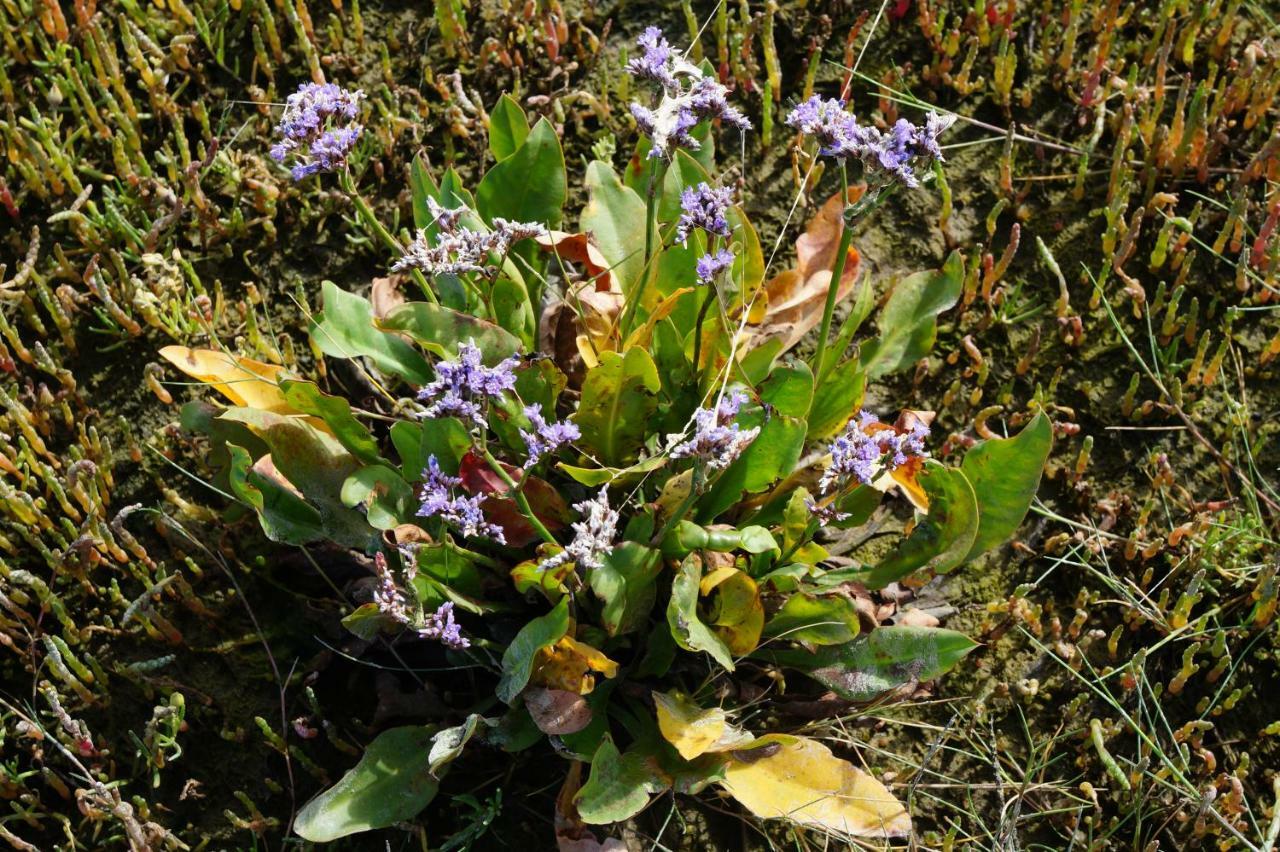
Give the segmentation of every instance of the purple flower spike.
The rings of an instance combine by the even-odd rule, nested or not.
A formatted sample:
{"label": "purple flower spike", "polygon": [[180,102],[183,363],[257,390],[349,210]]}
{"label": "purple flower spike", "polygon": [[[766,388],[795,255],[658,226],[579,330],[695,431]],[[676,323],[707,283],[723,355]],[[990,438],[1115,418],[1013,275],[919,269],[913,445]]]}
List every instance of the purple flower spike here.
{"label": "purple flower spike", "polygon": [[719,274],[731,267],[735,259],[733,253],[724,248],[713,254],[707,254],[700,257],[696,263],[696,273],[700,284],[707,285],[711,284]]}
{"label": "purple flower spike", "polygon": [[514,388],[516,379],[513,370],[521,362],[517,356],[511,356],[492,368],[483,366],[481,351],[471,342],[460,345],[457,361],[442,361],[436,364],[436,379],[419,391],[418,400],[431,403],[422,416],[429,418],[452,416],[469,421],[482,428],[486,425],[482,403],[489,397],[497,397]]}
{"label": "purple flower spike", "polygon": [[715,409],[699,408],[694,415],[694,434],[687,440],[673,446],[670,451],[671,458],[689,457],[701,460],[712,470],[724,469],[737,459],[758,435],[761,427],[744,430],[735,422],[740,406],[748,399],[745,393],[735,392],[722,398]]}
{"label": "purple flower spike", "polygon": [[282,164],[292,153],[297,161],[291,169],[292,178],[299,180],[318,172],[335,170],[344,166],[362,133],[363,127],[356,122],[362,92],[345,90],[337,85],[306,83],[287,99],[285,109],[276,130],[282,139],[270,149],[271,157]]}
{"label": "purple flower spike", "polygon": [[577,425],[570,422],[547,423],[541,412],[542,408],[541,404],[533,404],[525,407],[523,411],[533,427],[533,431],[519,430],[528,450],[527,465],[531,466],[535,464],[545,455],[555,452],[560,446],[579,439],[582,435]]}
{"label": "purple flower spike", "polygon": [[603,557],[613,549],[613,541],[617,534],[617,525],[620,519],[619,513],[610,507],[608,499],[608,486],[604,485],[595,498],[578,503],[573,507],[583,515],[580,520],[572,524],[575,534],[573,539],[564,550],[540,563],[539,570],[546,571],[572,562],[580,569],[600,569],[603,564]]}
{"label": "purple flower spike", "polygon": [[715,188],[703,182],[695,186],[684,189],[681,196],[681,205],[682,213],[677,223],[675,238],[678,243],[686,243],[691,232],[695,229],[701,229],[709,235],[728,237],[731,232],[726,216],[726,211],[732,204],[732,189],[728,187]]}
{"label": "purple flower spike", "polygon": [[452,490],[462,484],[460,478],[443,474],[435,456],[428,457],[428,466],[423,472],[424,483],[420,494],[421,504],[416,514],[420,517],[438,517],[456,527],[464,538],[485,536],[500,544],[505,544],[505,536],[501,528],[487,521],[480,506],[484,499],[482,495],[464,496],[454,496]]}
{"label": "purple flower spike", "polygon": [[463,650],[469,648],[471,644],[469,640],[462,635],[460,626],[456,622],[453,615],[454,605],[451,601],[445,601],[435,612],[428,616],[424,625],[418,632],[424,638],[437,640],[446,647],[455,650]]}
{"label": "purple flower spike", "polygon": [[881,475],[906,464],[914,459],[928,457],[924,442],[929,434],[929,427],[918,421],[909,431],[901,432],[894,428],[882,425],[877,417],[864,409],[855,422],[851,421],[829,447],[832,460],[819,481],[820,493],[828,494],[854,482],[863,485],[870,485]]}

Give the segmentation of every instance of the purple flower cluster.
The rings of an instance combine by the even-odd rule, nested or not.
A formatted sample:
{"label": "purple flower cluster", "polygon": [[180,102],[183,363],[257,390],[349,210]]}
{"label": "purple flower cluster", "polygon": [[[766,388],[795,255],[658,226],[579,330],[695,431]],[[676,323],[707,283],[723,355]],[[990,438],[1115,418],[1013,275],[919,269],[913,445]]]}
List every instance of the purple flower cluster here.
{"label": "purple flower cluster", "polygon": [[486,424],[483,403],[488,397],[497,397],[514,388],[516,380],[513,370],[521,362],[518,356],[512,356],[491,367],[485,367],[482,362],[482,353],[472,340],[460,345],[458,359],[454,361],[440,361],[435,365],[436,378],[418,392],[419,401],[430,403],[422,416],[430,418],[451,416],[470,421],[481,428]]}
{"label": "purple flower cluster", "polygon": [[495,217],[490,231],[476,231],[458,226],[459,220],[467,208],[443,208],[432,199],[428,199],[428,207],[439,232],[435,246],[431,245],[425,230],[420,229],[402,256],[392,267],[392,271],[400,272],[409,269],[418,269],[429,275],[457,275],[485,271],[484,263],[491,254],[501,258],[506,256],[512,246],[521,240],[546,235],[546,230],[541,224],[516,222]]}
{"label": "purple flower cluster", "polygon": [[424,483],[420,494],[421,504],[416,514],[420,517],[438,517],[454,526],[464,538],[485,536],[500,544],[505,544],[505,536],[501,528],[487,521],[480,506],[484,499],[483,495],[464,496],[454,496],[453,489],[461,485],[461,479],[442,473],[435,455],[428,457],[428,466],[423,472]]}
{"label": "purple flower cluster", "polygon": [[658,105],[652,109],[633,102],[629,108],[639,127],[651,140],[650,156],[670,159],[677,148],[695,150],[701,147],[689,132],[702,121],[718,119],[743,131],[750,129],[750,123],[742,113],[727,102],[727,90],[715,79],[703,76],[701,69],[684,59],[667,41],[658,27],[648,27],[636,42],[643,53],[628,63],[627,71],[635,77],[655,81],[662,87],[663,93]]}
{"label": "purple flower cluster", "polygon": [[684,189],[681,196],[681,215],[676,225],[675,240],[680,243],[686,243],[691,232],[696,229],[701,229],[710,236],[728,237],[731,231],[726,215],[728,209],[732,204],[732,189],[728,187],[716,188],[702,182],[695,186]]}
{"label": "purple flower cluster", "polygon": [[886,134],[871,126],[859,125],[853,115],[845,110],[845,103],[837,99],[826,99],[815,95],[791,110],[786,120],[786,124],[818,141],[820,155],[842,159],[855,158],[860,160],[867,171],[885,182],[898,181],[909,187],[919,186],[914,169],[916,165],[943,159],[937,137],[955,122],[954,114],[941,115],[930,111],[922,128],[900,118]]}
{"label": "purple flower cluster", "polygon": [[603,564],[603,556],[612,550],[620,518],[619,513],[611,508],[608,501],[608,486],[604,485],[595,498],[575,504],[574,508],[583,515],[581,519],[571,525],[575,532],[574,537],[564,550],[540,563],[539,569],[545,571],[573,562],[579,569],[600,569]]}
{"label": "purple flower cluster", "polygon": [[735,259],[734,254],[728,250],[722,249],[712,254],[706,254],[699,258],[695,267],[699,283],[705,285],[711,284],[720,273],[731,267]]}
{"label": "purple flower cluster", "polygon": [[928,427],[920,422],[904,434],[881,423],[875,415],[863,409],[856,421],[851,421],[828,448],[833,460],[820,479],[819,488],[826,495],[834,485],[856,482],[863,485],[871,484],[881,473],[903,466],[914,458],[926,457],[925,441],[930,433]]}
{"label": "purple flower cluster", "polygon": [[356,121],[361,91],[348,91],[334,84],[306,83],[287,99],[285,109],[276,130],[281,138],[270,150],[271,157],[282,164],[291,154],[297,159],[290,172],[295,182],[320,171],[332,171],[343,166],[364,129]]}
{"label": "purple flower cluster", "polygon": [[[378,582],[372,600],[381,612],[401,624],[412,626],[414,621],[406,598],[397,583],[382,552],[375,553],[375,572]],[[470,641],[462,635],[460,626],[453,620],[453,602],[445,602],[433,613],[429,615],[421,626],[416,628],[417,633],[423,638],[439,641],[447,647],[456,650],[470,648]],[[410,581],[415,572],[411,570],[408,574]]]}
{"label": "purple flower cluster", "polygon": [[688,457],[702,460],[711,470],[720,470],[729,466],[759,434],[759,427],[743,430],[735,421],[741,405],[749,398],[745,393],[735,392],[721,398],[715,409],[700,408],[693,415],[694,433],[689,439],[673,446],[669,455],[674,458]]}
{"label": "purple flower cluster", "polygon": [[436,640],[448,648],[455,650],[463,650],[469,648],[471,644],[469,640],[462,635],[460,626],[455,622],[453,613],[454,603],[447,601],[440,605],[435,612],[427,616],[425,623],[417,632],[424,638]]}
{"label": "purple flower cluster", "polygon": [[528,465],[533,466],[545,455],[555,452],[560,446],[579,439],[582,435],[577,425],[567,421],[548,424],[542,414],[542,405],[536,403],[524,407],[523,412],[533,427],[532,431],[520,430],[521,436],[525,442],[528,450]]}

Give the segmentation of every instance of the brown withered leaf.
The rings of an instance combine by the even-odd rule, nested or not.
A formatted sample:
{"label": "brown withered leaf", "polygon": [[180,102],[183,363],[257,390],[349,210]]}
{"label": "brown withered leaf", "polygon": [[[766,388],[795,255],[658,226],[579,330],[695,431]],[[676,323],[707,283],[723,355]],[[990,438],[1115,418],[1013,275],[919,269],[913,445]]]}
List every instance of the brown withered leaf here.
{"label": "brown withered leaf", "polygon": [[526,707],[538,728],[543,732],[550,735],[567,735],[583,730],[592,720],[592,712],[585,699],[575,692],[557,689],[533,687],[525,690],[523,694]]}
{"label": "brown withered leaf", "polygon": [[[502,529],[507,543],[512,546],[522,546],[538,539],[538,534],[521,512],[515,500],[504,496],[509,489],[505,482],[494,472],[482,458],[473,452],[468,452],[461,461],[458,474],[462,481],[462,486],[469,494],[488,494],[480,506],[488,520]],[[536,517],[553,533],[564,528],[571,516],[569,508],[554,486],[539,477],[529,476],[524,485],[523,491]],[[513,480],[520,481],[522,469],[503,463],[503,467]]]}
{"label": "brown withered leaf", "polygon": [[621,289],[617,287],[610,271],[611,267],[608,261],[595,244],[589,234],[558,231],[550,231],[545,235],[534,238],[542,250],[556,255],[565,261],[581,265],[594,284],[594,289],[600,292],[617,292]]}
{"label": "brown withered leaf", "polygon": [[618,350],[617,321],[624,303],[622,293],[598,291],[587,282],[571,285],[566,296],[554,302],[544,311],[539,332],[540,350],[552,354],[555,365],[568,377],[568,387],[575,390],[580,388],[586,369],[597,364],[596,352]]}
{"label": "brown withered leaf", "polygon": [[[822,207],[796,242],[797,264],[795,268],[781,272],[764,285],[764,311],[756,311],[759,320],[749,331],[748,349],[758,346],[767,340],[776,338],[782,341],[782,352],[789,350],[820,323],[831,278],[831,269],[838,251],[845,203],[838,191]],[[850,247],[837,293],[837,302],[847,297],[853,290],[860,264],[860,257],[856,249]],[[847,202],[852,203],[859,199],[865,190],[863,185],[849,188]]]}

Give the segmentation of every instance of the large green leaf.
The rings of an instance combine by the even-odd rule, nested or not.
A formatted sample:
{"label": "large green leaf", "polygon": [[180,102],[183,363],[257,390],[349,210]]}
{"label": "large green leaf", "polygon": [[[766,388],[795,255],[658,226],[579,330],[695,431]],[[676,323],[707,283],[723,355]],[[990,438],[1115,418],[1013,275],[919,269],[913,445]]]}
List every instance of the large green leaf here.
{"label": "large green leaf", "polygon": [[344,398],[323,393],[314,382],[286,379],[278,383],[287,402],[298,411],[320,418],[333,431],[334,435],[343,446],[361,461],[372,464],[386,461],[380,455],[377,442],[367,427],[354,416],[349,402]]}
{"label": "large green leaf", "polygon": [[865,390],[866,374],[856,356],[824,372],[826,377],[815,390],[812,407],[808,414],[808,439],[812,440],[829,438],[838,432],[861,406]]}
{"label": "large green leaf", "polygon": [[593,591],[604,603],[600,621],[611,636],[630,632],[642,627],[656,599],[655,581],[663,566],[658,551],[629,540],[617,546],[603,558],[601,566],[590,571],[587,580]]}
{"label": "large green leaf", "polygon": [[492,223],[497,218],[542,224],[549,228],[557,227],[561,220],[562,210],[567,198],[567,179],[564,159],[559,140],[550,122],[543,118],[538,121],[519,148],[488,171],[477,188],[476,199],[478,211],[487,223]]}
{"label": "large green leaf", "polygon": [[685,559],[672,582],[672,589],[667,611],[667,620],[671,635],[679,646],[690,651],[705,651],[730,672],[734,670],[733,656],[725,642],[707,625],[700,619],[697,608],[699,598],[701,575],[701,562],[695,554]]}
{"label": "large green leaf", "polygon": [[416,506],[413,489],[396,470],[383,464],[372,464],[360,468],[347,478],[343,484],[341,494],[342,502],[349,507],[364,506],[367,520],[375,529],[390,530],[402,524],[413,522]]}
{"label": "large green leaf", "polygon": [[455,418],[432,418],[416,422],[401,420],[393,424],[390,430],[391,439],[401,460],[402,474],[407,481],[413,482],[422,478],[422,472],[428,465],[429,457],[434,455],[442,470],[451,476],[457,473],[461,460],[472,445],[472,438],[466,426]]}
{"label": "large green leaf", "polygon": [[600,161],[593,161],[587,167],[585,183],[589,198],[580,218],[580,230],[592,235],[601,253],[609,263],[623,293],[631,293],[639,282],[644,266],[644,229],[645,201],[631,189],[623,184],[609,165]]}
{"label": "large green leaf", "polygon": [[567,596],[561,600],[550,613],[531,620],[518,632],[504,653],[502,659],[502,676],[495,690],[496,696],[506,704],[512,704],[528,682],[537,653],[542,649],[548,647],[561,639],[568,631],[570,624]]}
{"label": "large green leaf", "polygon": [[232,407],[223,412],[221,419],[244,424],[266,443],[270,450],[271,462],[279,473],[300,492],[305,501],[319,514],[327,537],[345,546],[364,549],[372,544],[375,534],[362,513],[344,505],[341,496],[345,480],[360,467],[360,463],[332,436],[301,419],[252,408]]}
{"label": "large green leaf", "polygon": [[935,679],[951,669],[978,645],[960,632],[945,629],[904,626],[878,627],[848,644],[820,647],[813,653],[802,650],[772,650],[763,648],[754,655],[778,665],[799,669],[845,699],[867,702],[884,693],[906,685]]}
{"label": "large green leaf", "polygon": [[860,631],[860,622],[856,605],[848,598],[838,594],[820,595],[796,593],[788,597],[782,608],[766,623],[763,636],[819,645],[835,645],[847,643],[856,638]]}
{"label": "large green leaf", "polygon": [[561,462],[555,466],[577,482],[590,487],[595,487],[618,480],[626,480],[635,479],[664,466],[667,462],[666,456],[655,456],[624,468],[611,468],[607,467],[591,468],[574,466]]}
{"label": "large green leaf", "polygon": [[948,572],[964,562],[973,544],[978,528],[978,508],[970,482],[960,470],[948,467],[929,459],[917,480],[930,498],[928,514],[898,547],[862,576],[863,581],[870,589],[880,589],[920,569],[928,569],[940,574]]}
{"label": "large green leaf", "polygon": [[393,309],[376,322],[377,327],[385,331],[404,333],[424,348],[443,358],[456,358],[461,344],[472,343],[479,348],[486,363],[492,364],[516,353],[520,348],[519,340],[503,328],[474,316],[430,303],[418,301],[405,303]]}
{"label": "large green leaf", "polygon": [[813,375],[808,365],[802,362],[776,368],[761,388],[760,393],[762,400],[772,406],[780,414],[800,418],[807,416],[813,402],[814,394]]}
{"label": "large green leaf", "polygon": [[599,364],[587,372],[582,388],[580,404],[572,419],[580,428],[582,435],[581,443],[595,452],[604,464],[614,466],[623,464],[633,459],[649,432],[649,420],[657,405],[657,393],[662,387],[653,359],[644,348],[634,347],[627,350],[625,355],[609,351],[601,352]]}
{"label": "large green leaf", "polygon": [[435,797],[439,781],[432,775],[430,767],[432,728],[420,726],[405,726],[384,731],[370,743],[356,766],[347,772],[339,782],[304,805],[294,821],[294,831],[305,840],[319,843],[331,841],[357,833],[386,827],[415,816]]}
{"label": "large green leaf", "polygon": [[366,299],[342,290],[329,280],[322,283],[323,311],[314,316],[309,325],[310,334],[323,353],[330,356],[351,359],[366,356],[379,370],[399,376],[415,384],[422,385],[431,381],[432,372],[425,358],[408,343],[396,335],[381,331],[374,326],[372,307]]}
{"label": "large green leaf", "polygon": [[610,737],[606,735],[594,753],[588,779],[575,796],[574,804],[582,821],[592,824],[607,824],[627,820],[641,811],[648,803],[650,795],[665,789],[668,785],[661,780],[660,770],[653,754],[634,746],[624,755],[620,753]]}
{"label": "large green leaf", "polygon": [[763,412],[758,410],[742,412],[738,421],[745,429],[761,424],[761,431],[740,457],[723,472],[709,491],[698,503],[698,518],[700,523],[708,523],[740,500],[744,493],[757,493],[763,491],[779,479],[794,471],[802,450],[806,432],[806,425],[804,420],[775,413],[765,422]]}
{"label": "large green leaf", "polygon": [[956,304],[963,290],[964,263],[959,251],[952,251],[941,269],[916,273],[902,280],[896,287],[878,317],[879,336],[865,343],[861,352],[862,363],[869,378],[876,378],[911,366],[931,350],[937,335],[937,316]]}
{"label": "large green leaf", "polygon": [[273,541],[293,545],[301,545],[324,538],[324,527],[319,513],[285,485],[253,469],[253,460],[248,450],[228,442],[225,447],[229,457],[227,483],[233,495],[256,511],[264,533]]}
{"label": "large green leaf", "polygon": [[962,461],[961,468],[973,487],[979,510],[977,535],[966,557],[972,559],[998,545],[1010,537],[1021,523],[1037,491],[1043,470],[1052,447],[1052,425],[1045,413],[1039,413],[1017,436],[1005,439],[990,439],[973,446]]}
{"label": "large green leaf", "polygon": [[530,131],[530,127],[525,112],[509,94],[503,94],[489,115],[489,148],[496,160],[502,161],[514,154],[524,142]]}

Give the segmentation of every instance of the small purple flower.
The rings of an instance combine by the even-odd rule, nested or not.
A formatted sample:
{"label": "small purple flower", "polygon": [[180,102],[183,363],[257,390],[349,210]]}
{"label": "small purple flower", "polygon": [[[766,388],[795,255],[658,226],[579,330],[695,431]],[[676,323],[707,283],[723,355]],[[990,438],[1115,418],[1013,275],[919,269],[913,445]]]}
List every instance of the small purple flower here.
{"label": "small purple flower", "polygon": [[381,612],[403,624],[409,620],[409,612],[406,598],[396,582],[383,553],[379,551],[374,556],[375,572],[378,583],[373,593],[373,601]]}
{"label": "small purple flower", "polygon": [[440,605],[435,612],[427,616],[425,624],[418,630],[419,635],[427,639],[437,640],[446,647],[455,650],[464,650],[470,647],[470,641],[462,635],[460,626],[456,622],[453,615],[454,605],[451,601],[446,601]]}
{"label": "small purple flower", "polygon": [[696,264],[696,273],[700,284],[707,285],[711,284],[719,274],[731,267],[735,259],[733,252],[722,249],[713,254],[706,254],[699,258]]}
{"label": "small purple flower", "polygon": [[684,68],[679,64],[683,62],[666,39],[661,29],[655,26],[649,26],[637,40],[637,44],[642,50],[642,55],[629,61],[626,67],[627,72],[638,79],[646,79],[656,82],[668,91],[679,91],[679,85],[676,74]]}
{"label": "small purple flower", "polygon": [[751,130],[751,125],[746,116],[727,102],[727,89],[713,78],[703,76],[698,78],[689,92],[689,108],[699,121],[718,118],[725,123],[741,131]]}
{"label": "small purple flower", "polygon": [[759,426],[744,430],[735,422],[740,406],[748,399],[745,393],[735,392],[722,398],[715,409],[699,408],[693,416],[694,434],[687,440],[672,446],[670,456],[674,458],[690,457],[703,461],[709,469],[718,470],[724,469],[737,459],[759,434]]}
{"label": "small purple flower", "polygon": [[463,482],[460,478],[447,475],[442,472],[435,455],[428,457],[428,466],[423,472],[424,481],[420,494],[421,505],[416,513],[418,517],[438,517],[456,527],[464,538],[485,536],[500,544],[505,544],[505,536],[501,528],[487,521],[480,506],[484,499],[482,495],[456,496],[451,492]]}
{"label": "small purple flower", "polygon": [[575,532],[574,537],[564,550],[540,563],[539,570],[546,571],[571,562],[582,570],[602,568],[604,555],[612,551],[620,518],[619,513],[610,507],[608,499],[608,486],[604,485],[595,498],[578,503],[573,507],[583,515],[580,520],[571,525]]}
{"label": "small purple flower", "polygon": [[533,431],[519,430],[528,450],[528,466],[534,465],[545,455],[555,452],[560,446],[579,439],[582,435],[577,425],[567,421],[548,424],[541,412],[543,407],[537,403],[526,406],[523,410],[524,415],[529,419],[533,427]]}
{"label": "small purple flower", "polygon": [[845,102],[837,99],[825,99],[818,95],[814,95],[794,108],[787,116],[786,123],[803,134],[811,136],[818,142],[820,155],[840,159],[862,156],[873,139],[874,129],[864,128],[858,125],[853,115],[845,110]]}
{"label": "small purple flower", "polygon": [[428,275],[455,275],[484,272],[486,261],[491,253],[503,259],[517,241],[544,235],[547,231],[541,224],[516,222],[495,218],[489,231],[475,231],[457,226],[458,219],[466,212],[466,208],[443,209],[431,202],[429,206],[433,217],[439,228],[436,244],[432,245],[425,230],[419,229],[415,238],[392,268],[394,272],[417,269]]}
{"label": "small purple flower", "polygon": [[841,487],[849,481],[868,486],[882,474],[902,466],[914,459],[928,456],[924,443],[929,434],[928,426],[918,421],[908,432],[899,432],[894,428],[883,426],[875,415],[863,409],[856,422],[851,421],[828,448],[833,460],[819,481],[820,492],[829,494],[833,485]]}
{"label": "small purple flower", "polygon": [[676,226],[675,242],[686,243],[692,230],[701,229],[709,235],[728,237],[731,231],[725,212],[732,204],[732,189],[728,187],[715,188],[702,181],[697,186],[685,188],[681,195],[681,206],[682,212]]}
{"label": "small purple flower", "polygon": [[362,133],[363,127],[356,122],[362,92],[346,90],[334,84],[306,83],[289,97],[276,131],[282,138],[270,150],[271,157],[282,164],[292,153],[299,161],[290,169],[293,179],[299,180],[318,172],[335,170],[344,166]]}
{"label": "small purple flower", "polygon": [[492,367],[485,367],[482,362],[482,354],[472,341],[459,345],[459,355],[456,361],[440,361],[435,365],[436,379],[420,390],[418,396],[419,401],[431,403],[422,415],[429,418],[452,416],[467,420],[483,428],[485,421],[482,403],[488,397],[497,397],[514,388],[516,380],[513,370],[521,362],[517,356],[512,356]]}

